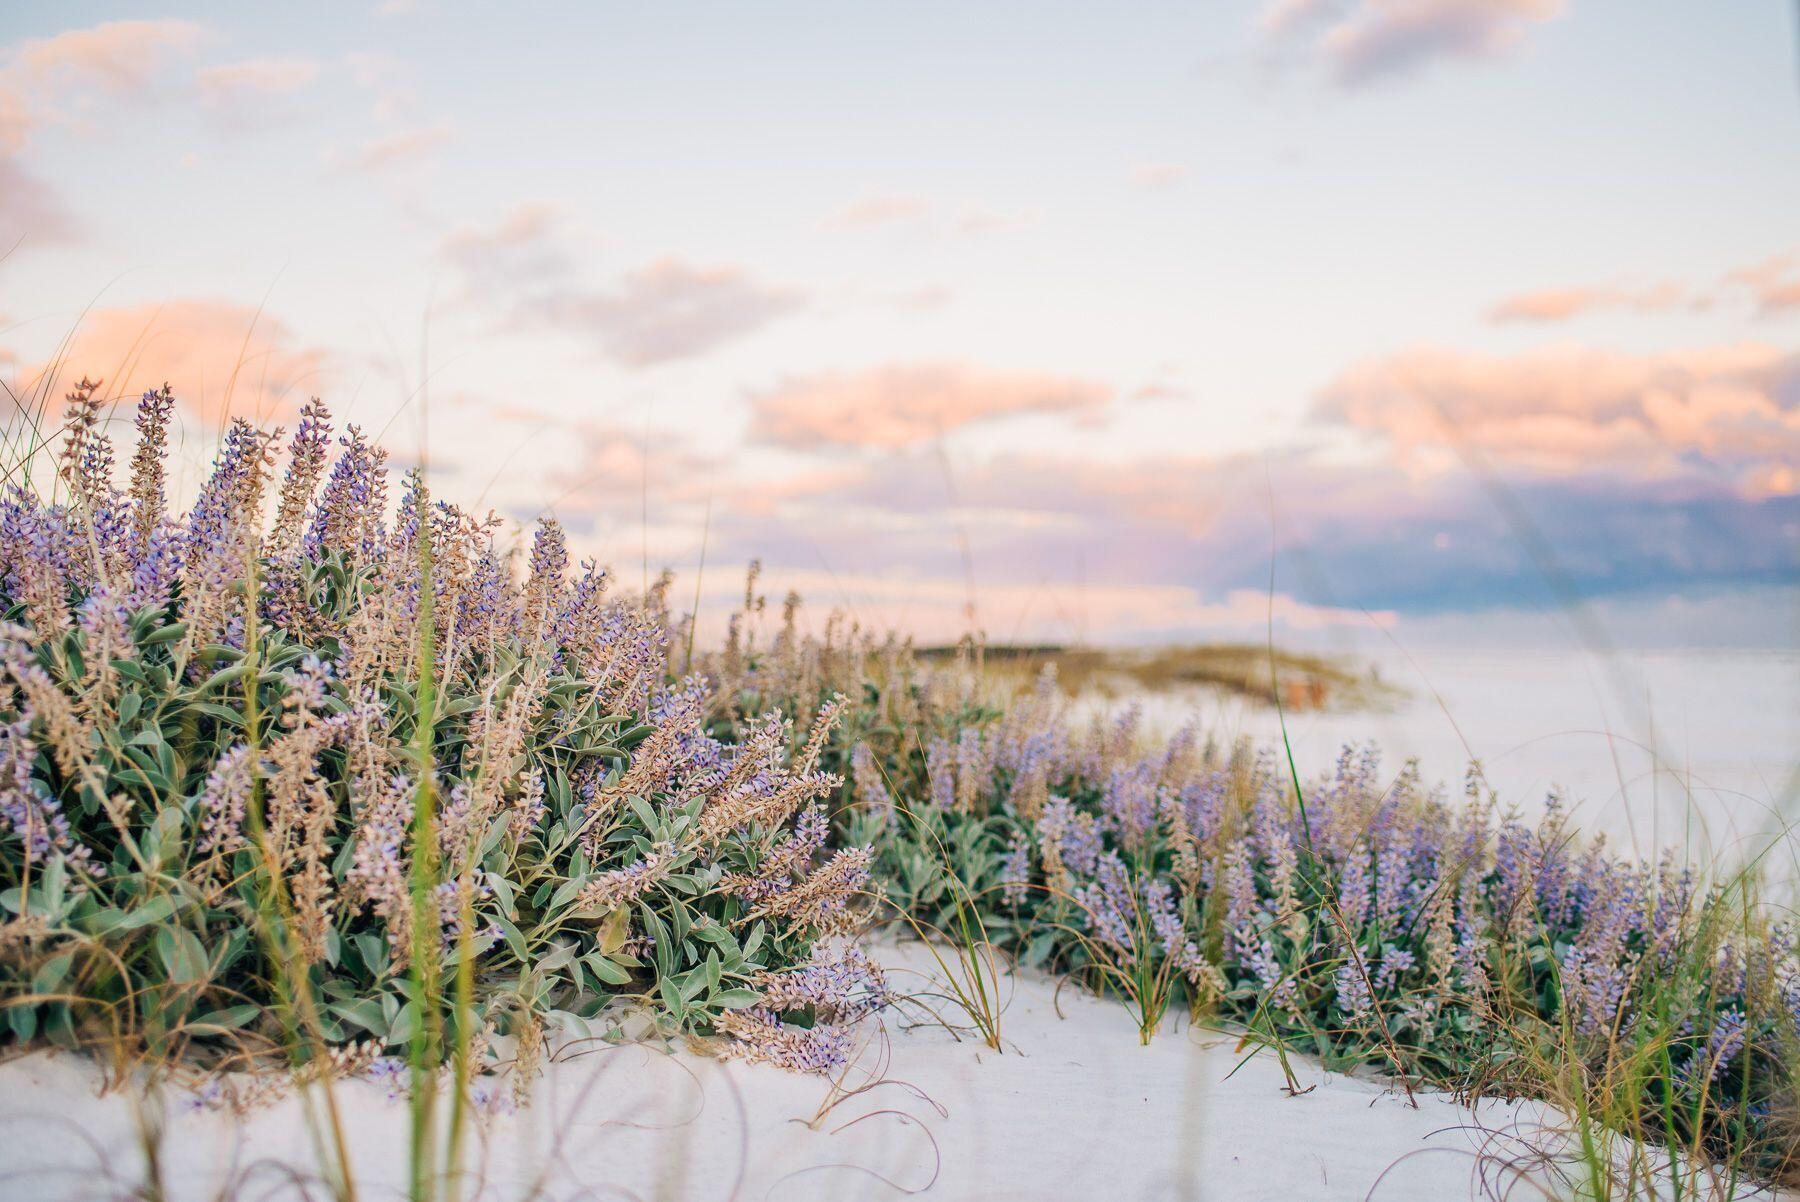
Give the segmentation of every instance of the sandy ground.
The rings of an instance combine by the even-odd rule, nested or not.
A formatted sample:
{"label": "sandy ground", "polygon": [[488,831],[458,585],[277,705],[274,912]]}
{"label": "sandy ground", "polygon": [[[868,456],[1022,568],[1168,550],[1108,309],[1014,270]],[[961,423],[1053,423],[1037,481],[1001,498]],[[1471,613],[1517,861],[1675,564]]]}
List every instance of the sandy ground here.
{"label": "sandy ground", "polygon": [[[1538,1129],[1545,1115],[1532,1106],[1489,1105],[1477,1115],[1440,1095],[1421,1094],[1416,1110],[1380,1083],[1324,1074],[1313,1062],[1294,1063],[1308,1093],[1290,1097],[1280,1065],[1267,1051],[1244,1061],[1230,1037],[1201,1029],[1167,1029],[1146,1049],[1123,1008],[1026,973],[1010,983],[1002,1055],[934,1028],[891,1017],[835,1099],[826,1081],[637,1044],[568,1055],[549,1067],[527,1108],[487,1119],[475,1154],[479,1178],[463,1197],[576,1199],[895,1199],[922,1192],[929,1199],[1323,1199],[1438,1200],[1480,1197],[1538,1198],[1566,1194],[1501,1167],[1524,1151],[1517,1137]],[[0,1199],[136,1198],[142,1162],[131,1101],[117,1093],[96,1097],[97,1073],[79,1058],[34,1056],[0,1067]],[[299,1183],[315,1163],[300,1103],[292,1097],[242,1117],[169,1103],[160,1159],[171,1199],[308,1197]],[[395,1198],[405,1186],[407,1107],[374,1082],[352,1081],[336,1087],[362,1198]],[[935,962],[917,946],[879,949],[900,990],[920,991]]]}

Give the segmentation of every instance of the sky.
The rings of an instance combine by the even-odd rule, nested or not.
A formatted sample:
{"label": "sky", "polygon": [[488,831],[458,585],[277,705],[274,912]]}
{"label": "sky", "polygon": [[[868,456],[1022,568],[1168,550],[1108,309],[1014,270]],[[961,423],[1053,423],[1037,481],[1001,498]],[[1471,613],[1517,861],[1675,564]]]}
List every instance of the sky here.
{"label": "sky", "polygon": [[523,527],[547,514],[631,584],[668,566],[719,615],[755,556],[771,591],[934,638],[980,629],[992,640],[1119,642],[1380,630],[1387,637],[1505,642],[1585,615],[1629,644],[1793,646],[1800,624],[1800,89],[1794,7],[1768,0],[1277,0],[1216,4],[485,4],[390,0],[305,6],[8,4],[0,20],[0,376],[17,397],[59,395],[84,373],[121,399],[169,381],[186,417],[183,472],[197,479],[228,416],[288,427],[311,395],[428,470],[435,493]]}

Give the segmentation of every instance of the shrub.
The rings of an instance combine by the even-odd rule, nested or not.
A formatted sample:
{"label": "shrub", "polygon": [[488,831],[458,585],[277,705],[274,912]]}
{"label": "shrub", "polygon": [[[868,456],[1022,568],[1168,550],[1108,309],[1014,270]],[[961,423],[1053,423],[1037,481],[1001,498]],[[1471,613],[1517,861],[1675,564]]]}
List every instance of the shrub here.
{"label": "shrub", "polygon": [[1415,764],[1386,775],[1373,748],[1346,750],[1331,774],[1304,784],[1279,751],[1207,745],[1191,727],[1163,740],[1147,738],[1136,710],[1078,729],[1050,672],[1026,692],[992,691],[973,642],[948,666],[925,664],[903,644],[828,625],[823,639],[800,636],[791,599],[780,633],[758,653],[748,607],[724,662],[708,661],[739,706],[794,705],[838,689],[861,700],[825,761],[842,778],[843,835],[875,846],[874,873],[893,911],[935,930],[956,930],[963,899],[979,899],[984,937],[1017,957],[1123,999],[1148,1040],[1169,1005],[1241,1025],[1252,1037],[1344,1069],[1370,1064],[1401,1083],[1551,1099],[1580,1122],[1675,1146],[1691,1159],[1786,1182],[1798,1173],[1795,1074],[1800,1068],[1800,970],[1793,927],[1759,896],[1755,872],[1697,871],[1666,851],[1653,863],[1611,853],[1603,839],[1582,840],[1553,796],[1536,824],[1502,810],[1475,767],[1455,802],[1422,782]]}
{"label": "shrub", "polygon": [[652,598],[612,598],[606,573],[586,563],[572,575],[557,523],[538,528],[522,582],[495,544],[496,523],[429,498],[422,472],[408,472],[394,514],[387,513],[385,454],[350,426],[330,467],[330,416],[316,401],[306,407],[277,480],[277,437],[235,422],[191,510],[169,513],[162,466],[173,401],[167,389],[142,397],[129,491],[118,491],[94,385],[72,394],[56,489],[49,498],[15,485],[0,510],[0,997],[12,1040],[105,1049],[118,1058],[242,1067],[274,1060],[342,1071],[404,1047],[433,1064],[455,1055],[462,1073],[493,1033],[513,1036],[528,1065],[550,1016],[579,1025],[621,997],[648,1002],[669,1031],[721,1037],[722,1051],[826,1068],[844,1053],[844,1026],[869,1008],[799,986],[835,962],[867,998],[884,999],[877,970],[840,947],[859,924],[869,850],[827,847],[821,800],[838,782],[817,763],[838,708],[824,705],[795,754],[790,721],[775,713],[747,722],[737,743],[708,735],[704,684],[665,678],[667,636]]}

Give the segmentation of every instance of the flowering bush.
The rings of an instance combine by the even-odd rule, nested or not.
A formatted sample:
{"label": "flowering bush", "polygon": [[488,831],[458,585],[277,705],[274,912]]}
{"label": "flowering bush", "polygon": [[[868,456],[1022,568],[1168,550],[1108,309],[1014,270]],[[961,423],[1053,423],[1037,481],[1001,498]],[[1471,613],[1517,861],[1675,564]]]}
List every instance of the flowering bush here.
{"label": "flowering bush", "polygon": [[[885,998],[873,966],[829,949],[858,926],[868,848],[828,849],[820,799],[838,783],[817,763],[839,708],[827,703],[794,754],[789,720],[760,716],[737,743],[707,734],[705,686],[666,678],[666,632],[653,598],[611,599],[606,573],[586,564],[573,573],[556,523],[538,528],[522,583],[493,544],[496,523],[431,500],[415,470],[390,516],[384,453],[350,426],[331,461],[329,414],[316,402],[306,406],[277,479],[277,436],[234,423],[191,510],[174,515],[165,499],[164,454],[174,401],[166,389],[142,397],[128,491],[118,491],[94,385],[72,395],[54,494],[14,486],[0,503],[0,991],[11,1038],[240,1066],[271,1058],[362,1063],[432,1032],[435,1057],[511,1034],[528,1066],[551,1012],[592,1019],[615,997],[646,1000],[673,1030],[723,1036],[727,1050],[822,1069],[843,1055],[847,1024],[865,1013],[844,991]],[[842,979],[829,990],[809,984],[830,963]]]}
{"label": "flowering bush", "polygon": [[711,663],[741,706],[794,703],[836,689],[862,699],[824,761],[843,777],[844,836],[875,847],[874,873],[894,912],[941,932],[968,928],[957,907],[977,904],[985,937],[1027,963],[1061,971],[1126,1002],[1148,1038],[1171,1003],[1241,1024],[1258,1038],[1344,1068],[1367,1063],[1409,1083],[1550,1098],[1579,1115],[1774,1179],[1792,1179],[1800,1162],[1794,1083],[1800,1064],[1800,966],[1793,928],[1757,899],[1751,875],[1706,881],[1667,852],[1654,864],[1620,856],[1572,832],[1557,798],[1535,825],[1502,811],[1474,768],[1455,802],[1421,782],[1415,765],[1385,775],[1373,749],[1347,749],[1331,774],[1303,784],[1277,753],[1206,745],[1191,727],[1162,742],[1145,737],[1136,711],[1080,729],[1049,673],[1025,696],[987,696],[973,646],[947,670],[924,665],[906,647],[829,628],[821,640],[798,635],[790,602],[786,623],[764,653],[733,644],[738,663]]}

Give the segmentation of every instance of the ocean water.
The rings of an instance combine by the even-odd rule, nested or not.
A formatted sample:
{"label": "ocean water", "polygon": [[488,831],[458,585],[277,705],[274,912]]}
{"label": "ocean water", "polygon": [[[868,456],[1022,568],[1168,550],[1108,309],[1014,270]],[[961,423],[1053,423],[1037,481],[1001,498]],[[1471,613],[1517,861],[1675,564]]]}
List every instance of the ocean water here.
{"label": "ocean water", "polygon": [[[1642,851],[1676,845],[1709,862],[1772,854],[1788,862],[1777,871],[1799,876],[1800,857],[1788,849],[1800,840],[1781,836],[1800,819],[1800,653],[1786,651],[1624,652],[1605,660],[1577,653],[1508,650],[1489,652],[1414,652],[1373,659],[1380,677],[1407,690],[1406,697],[1385,711],[1316,711],[1287,714],[1287,735],[1304,780],[1331,768],[1344,744],[1374,741],[1391,772],[1415,756],[1428,782],[1441,782],[1456,796],[1470,758],[1478,759],[1503,804],[1538,813],[1553,790],[1559,792],[1584,829],[1606,832],[1610,840]],[[1207,690],[1195,689],[1135,697],[1151,726],[1166,731],[1197,715],[1206,731],[1223,741],[1242,735],[1278,747],[1282,730],[1274,710]]]}

